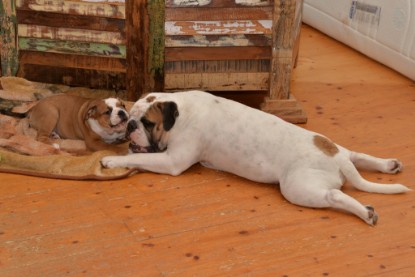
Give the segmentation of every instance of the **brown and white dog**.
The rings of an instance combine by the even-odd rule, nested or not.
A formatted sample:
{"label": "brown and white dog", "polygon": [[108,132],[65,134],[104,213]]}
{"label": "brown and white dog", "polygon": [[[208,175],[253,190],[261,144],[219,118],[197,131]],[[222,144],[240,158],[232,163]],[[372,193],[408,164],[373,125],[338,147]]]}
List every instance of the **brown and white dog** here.
{"label": "brown and white dog", "polygon": [[351,151],[332,142],[322,135],[285,122],[277,117],[232,101],[199,91],[173,93],[152,93],[135,103],[131,111],[127,131],[132,142],[130,148],[131,152],[149,152],[132,154],[125,156],[106,156],[100,162],[107,167],[125,167],[138,168],[154,172],[175,175],[180,174],[192,165],[198,162],[205,166],[233,173],[257,182],[280,184],[280,190],[287,200],[298,205],[316,208],[326,208],[330,207],[347,211],[356,215],[370,225],[377,224],[377,215],[372,207],[363,205],[340,190],[346,180],[358,189],[369,192],[390,194],[407,192],[408,188],[400,184],[383,185],[364,180],[356,169],[376,170],[384,173],[395,174],[403,169],[401,162],[396,159],[383,159]]}
{"label": "brown and white dog", "polygon": [[91,151],[106,150],[111,150],[121,154],[128,151],[115,144],[124,140],[127,123],[129,116],[122,101],[116,98],[98,99],[91,99],[78,96],[63,94],[52,96],[40,100],[29,112],[29,125],[38,131],[37,139],[42,142],[53,144],[55,138],[65,139],[84,140],[86,147]]}

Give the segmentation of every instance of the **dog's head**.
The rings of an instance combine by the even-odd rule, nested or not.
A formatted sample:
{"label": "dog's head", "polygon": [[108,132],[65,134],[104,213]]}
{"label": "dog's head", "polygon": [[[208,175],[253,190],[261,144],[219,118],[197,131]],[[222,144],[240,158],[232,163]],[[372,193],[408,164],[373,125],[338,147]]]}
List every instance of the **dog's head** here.
{"label": "dog's head", "polygon": [[131,140],[130,149],[133,153],[160,152],[166,150],[168,137],[171,130],[175,124],[176,120],[179,115],[178,107],[176,103],[171,101],[157,101],[151,94],[145,98],[141,99],[135,103],[131,111],[131,117],[128,123],[126,137]]}
{"label": "dog's head", "polygon": [[87,120],[92,130],[100,136],[105,141],[109,143],[115,142],[117,140],[124,139],[129,115],[126,109],[124,103],[120,99],[114,98],[109,98],[105,99],[97,99],[90,102],[88,106],[85,120]]}

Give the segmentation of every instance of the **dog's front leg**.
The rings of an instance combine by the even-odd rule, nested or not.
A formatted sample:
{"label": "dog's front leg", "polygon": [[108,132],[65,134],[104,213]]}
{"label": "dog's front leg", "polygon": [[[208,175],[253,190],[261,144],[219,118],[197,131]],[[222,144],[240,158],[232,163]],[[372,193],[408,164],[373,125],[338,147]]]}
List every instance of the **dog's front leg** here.
{"label": "dog's front leg", "polygon": [[101,164],[105,167],[109,168],[122,167],[133,168],[137,168],[157,173],[165,174],[169,174],[175,176],[180,174],[191,166],[195,162],[187,160],[183,157],[180,159],[176,159],[166,151],[161,153],[140,153],[132,154],[124,156],[107,156],[101,159]]}

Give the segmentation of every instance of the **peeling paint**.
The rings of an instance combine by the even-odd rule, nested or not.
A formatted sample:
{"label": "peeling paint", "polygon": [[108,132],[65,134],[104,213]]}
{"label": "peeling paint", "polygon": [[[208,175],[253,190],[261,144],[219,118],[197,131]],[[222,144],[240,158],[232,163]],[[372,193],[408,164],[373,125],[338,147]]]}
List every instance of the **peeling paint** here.
{"label": "peeling paint", "polygon": [[21,50],[25,50],[45,52],[68,54],[88,55],[93,56],[98,56],[118,58],[126,58],[126,49],[124,45],[120,45],[104,44],[89,42],[62,41],[54,40],[31,38],[19,38],[19,47]]}
{"label": "peeling paint", "polygon": [[262,6],[269,5],[270,3],[270,1],[268,0],[235,0],[235,3],[240,5],[251,6]]}
{"label": "peeling paint", "polygon": [[262,25],[264,28],[269,29],[271,30],[272,28],[272,20],[258,20],[258,23]]}
{"label": "peeling paint", "polygon": [[271,34],[272,32],[271,28],[272,24],[272,20],[240,20],[236,21],[171,21],[165,23],[165,29],[166,35],[205,35],[236,34]]}
{"label": "peeling paint", "polygon": [[205,6],[210,4],[211,2],[211,0],[173,0],[173,4],[177,6],[183,6],[181,7],[188,6]]}
{"label": "peeling paint", "polygon": [[165,29],[166,33],[170,34],[170,35],[174,34],[178,35],[182,34],[186,34],[182,31],[182,27],[175,24],[175,22],[165,22]]}
{"label": "peeling paint", "polygon": [[98,3],[96,2],[103,3],[125,3],[125,0],[80,0],[80,2],[87,2]]}
{"label": "peeling paint", "polygon": [[43,26],[33,25],[19,24],[18,33],[20,37],[27,37],[42,38],[64,40],[72,40],[79,41],[94,42],[116,44],[126,44],[125,40],[121,34],[117,32],[99,31],[78,29],[66,28],[60,28]]}
{"label": "peeling paint", "polygon": [[108,17],[125,19],[125,5],[121,5],[114,3],[110,3],[106,4],[101,2],[101,3],[86,2],[72,1],[66,1],[34,0],[16,0],[17,7],[22,7],[26,5],[32,10],[37,11],[41,11],[62,13],[83,15],[96,16]]}

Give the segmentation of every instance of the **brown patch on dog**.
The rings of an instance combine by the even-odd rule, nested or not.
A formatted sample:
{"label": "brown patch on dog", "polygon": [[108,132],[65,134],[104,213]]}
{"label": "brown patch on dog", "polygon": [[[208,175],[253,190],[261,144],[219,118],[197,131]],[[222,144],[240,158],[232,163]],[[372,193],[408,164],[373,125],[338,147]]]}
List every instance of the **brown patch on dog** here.
{"label": "brown patch on dog", "polygon": [[145,118],[150,122],[154,123],[153,134],[153,136],[158,140],[161,136],[162,131],[163,133],[163,104],[162,102],[158,102],[154,104],[150,106],[150,107],[145,114]]}
{"label": "brown patch on dog", "polygon": [[117,98],[118,101],[117,102],[115,106],[119,108],[123,108],[126,109],[126,105],[125,104],[121,99]]}
{"label": "brown patch on dog", "polygon": [[329,156],[333,156],[337,154],[339,151],[339,150],[335,144],[328,139],[322,136],[319,135],[315,135],[313,141],[315,146],[325,154]]}
{"label": "brown patch on dog", "polygon": [[153,102],[156,98],[155,96],[150,96],[146,98],[146,101],[149,103]]}
{"label": "brown patch on dog", "polygon": [[103,100],[99,99],[92,101],[88,108],[88,117],[86,118],[92,118],[98,121],[99,124],[104,128],[110,130],[111,126],[109,125],[111,113],[109,111],[110,109]]}
{"label": "brown patch on dog", "polygon": [[173,127],[174,123],[179,114],[176,103],[170,102],[155,102],[148,108],[145,114],[142,119],[143,124],[151,139],[150,140],[154,143],[160,142],[165,133],[169,131]]}

